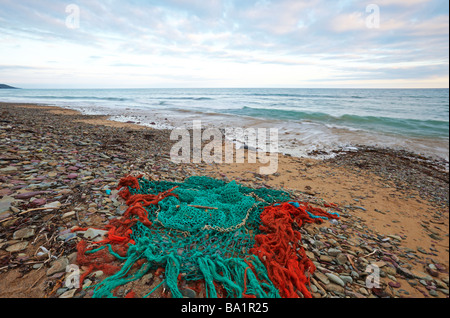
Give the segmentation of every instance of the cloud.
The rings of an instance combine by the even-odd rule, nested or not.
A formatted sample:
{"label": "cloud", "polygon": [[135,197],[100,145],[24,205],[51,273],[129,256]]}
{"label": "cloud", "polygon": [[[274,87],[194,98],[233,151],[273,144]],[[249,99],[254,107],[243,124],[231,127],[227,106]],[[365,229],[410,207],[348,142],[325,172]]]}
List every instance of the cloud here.
{"label": "cloud", "polygon": [[427,4],[431,2],[431,0],[377,0],[376,3],[377,5],[387,7],[395,6],[404,7],[417,7],[417,5],[422,4]]}
{"label": "cloud", "polygon": [[29,66],[19,65],[0,65],[0,70],[4,71],[8,71],[29,70],[39,70],[43,68]]}
{"label": "cloud", "polygon": [[[0,0],[2,9],[0,13],[0,57],[4,65],[45,68],[47,61],[52,60],[51,71],[58,72],[58,66],[62,73],[83,71],[87,77],[94,72],[114,73],[114,69],[158,69],[159,73],[174,77],[177,73],[188,74],[201,73],[207,82],[206,67],[218,69],[259,66],[268,71],[273,71],[277,65],[281,71],[290,66],[300,69],[308,65],[323,71],[324,77],[346,72],[365,79],[366,72],[383,79],[390,74],[407,79],[436,74],[443,75],[448,67],[448,2],[441,0],[384,0],[374,1],[340,0],[336,1],[314,0],[249,0],[245,1],[231,0],[158,0],[152,1],[134,0],[125,2],[116,0],[104,1],[79,0],[74,2],[80,9],[80,28],[71,30],[66,24],[68,2],[53,0],[30,1]],[[369,13],[365,10],[373,1],[380,7],[380,28],[369,29],[366,24]],[[415,64],[406,70],[400,71],[395,65],[407,61]]]}

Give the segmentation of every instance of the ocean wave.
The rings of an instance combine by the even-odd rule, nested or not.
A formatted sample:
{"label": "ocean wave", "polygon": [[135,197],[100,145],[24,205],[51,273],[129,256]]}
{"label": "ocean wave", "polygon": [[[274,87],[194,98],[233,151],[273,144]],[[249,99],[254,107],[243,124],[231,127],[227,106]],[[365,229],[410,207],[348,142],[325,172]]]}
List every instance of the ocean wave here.
{"label": "ocean wave", "polygon": [[[72,96],[74,95],[68,96],[49,96],[43,95],[39,96],[39,95],[29,97],[32,98],[54,100],[71,100],[69,101],[83,100],[108,101],[116,101],[121,102],[132,101],[134,100],[129,98],[109,97],[86,96]],[[28,98],[25,95],[24,98]]]}
{"label": "ocean wave", "polygon": [[252,93],[250,94],[244,94],[245,96],[249,96],[270,97],[286,97],[307,98],[314,98],[335,99],[365,99],[366,97],[355,95],[349,95],[343,96],[337,95],[333,95],[311,94],[303,94],[281,93]]}
{"label": "ocean wave", "polygon": [[186,100],[203,101],[207,101],[214,100],[213,98],[207,97],[148,97],[148,99],[153,99],[165,101],[163,100]]}
{"label": "ocean wave", "polygon": [[404,135],[430,137],[445,138],[449,138],[449,130],[448,121],[430,120],[408,119],[385,117],[353,115],[347,114],[339,116],[335,116],[320,112],[310,112],[290,110],[284,110],[260,108],[244,107],[239,109],[228,110],[225,112],[237,115],[291,121],[316,122],[326,124],[338,125],[342,127],[356,128],[366,130],[373,130],[381,132],[387,132]]}

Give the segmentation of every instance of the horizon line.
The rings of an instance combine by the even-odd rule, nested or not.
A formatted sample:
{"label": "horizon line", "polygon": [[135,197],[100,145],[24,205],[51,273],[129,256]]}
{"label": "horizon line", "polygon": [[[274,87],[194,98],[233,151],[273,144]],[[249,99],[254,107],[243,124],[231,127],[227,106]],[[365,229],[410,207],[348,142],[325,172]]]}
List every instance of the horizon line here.
{"label": "horizon line", "polygon": [[90,87],[92,88],[83,87],[73,88],[75,87],[45,88],[44,87],[38,88],[26,88],[14,86],[15,89],[35,89],[64,90],[69,89],[90,90],[102,89],[106,90],[121,89],[177,89],[366,89],[370,90],[385,89],[401,89],[406,90],[423,89],[450,89],[449,87],[385,87]]}

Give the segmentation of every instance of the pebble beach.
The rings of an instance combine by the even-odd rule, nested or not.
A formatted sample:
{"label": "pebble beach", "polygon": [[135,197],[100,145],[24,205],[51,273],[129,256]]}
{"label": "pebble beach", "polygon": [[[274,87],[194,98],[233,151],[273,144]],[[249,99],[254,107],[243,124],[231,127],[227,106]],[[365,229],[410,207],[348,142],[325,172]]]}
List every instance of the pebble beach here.
{"label": "pebble beach", "polygon": [[[449,298],[449,252],[448,163],[443,160],[432,159],[406,152],[367,147],[339,153],[331,159],[321,160],[280,155],[278,172],[269,176],[258,174],[259,164],[174,164],[169,156],[172,145],[169,130],[159,130],[135,124],[111,121],[106,116],[84,115],[76,111],[52,106],[0,103],[0,298],[89,298],[93,295],[88,287],[106,278],[103,272],[95,272],[89,275],[80,289],[69,289],[64,286],[67,265],[76,264],[76,245],[80,239],[92,239],[105,233],[97,232],[112,219],[120,217],[127,208],[116,189],[120,178],[136,172],[144,172],[150,179],[181,182],[190,176],[208,176],[226,181],[235,181],[245,186],[288,190],[299,200],[320,207],[333,203],[341,219],[319,225],[308,224],[301,228],[302,246],[317,268],[308,287],[314,298]],[[117,296],[125,296],[132,288],[138,297],[162,281],[156,273],[149,273],[140,280],[120,287]],[[368,288],[366,282],[369,273],[365,270],[372,264],[380,269],[380,288]],[[206,296],[184,286],[185,297],[202,298]],[[163,286],[151,297],[172,297],[162,293]],[[82,232],[72,232],[75,227],[92,229]]]}

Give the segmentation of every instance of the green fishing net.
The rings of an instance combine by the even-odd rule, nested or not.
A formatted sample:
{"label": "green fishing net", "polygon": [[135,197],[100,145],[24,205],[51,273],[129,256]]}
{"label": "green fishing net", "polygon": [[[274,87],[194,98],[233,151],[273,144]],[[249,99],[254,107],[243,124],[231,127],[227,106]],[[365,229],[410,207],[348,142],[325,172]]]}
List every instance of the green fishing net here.
{"label": "green fishing net", "polygon": [[[267,272],[260,260],[248,252],[255,244],[254,236],[260,233],[260,213],[269,205],[276,202],[287,202],[290,198],[288,192],[263,188],[255,189],[242,186],[233,181],[229,183],[206,177],[191,177],[182,182],[152,181],[139,177],[139,190],[129,186],[130,195],[149,194],[156,195],[177,187],[172,193],[177,196],[169,196],[157,204],[145,207],[148,213],[148,218],[153,224],[149,228],[138,221],[132,229],[131,238],[135,241],[135,245],[130,245],[125,262],[120,271],[101,282],[94,290],[94,297],[113,297],[112,290],[118,286],[141,278],[150,270],[162,267],[165,268],[165,282],[174,297],[182,297],[177,281],[181,277],[187,281],[205,281],[206,297],[217,297],[217,289],[214,283],[219,283],[226,291],[228,297],[242,297],[243,292],[260,298],[267,297],[279,297],[278,291],[267,276]],[[137,261],[145,258],[145,263],[136,271],[132,273],[131,268]],[[247,271],[250,265],[255,271]]]}

